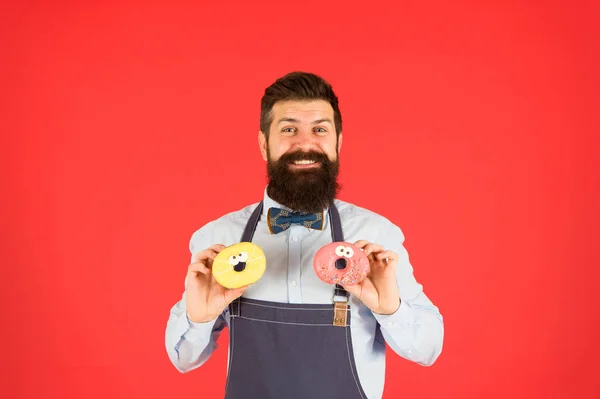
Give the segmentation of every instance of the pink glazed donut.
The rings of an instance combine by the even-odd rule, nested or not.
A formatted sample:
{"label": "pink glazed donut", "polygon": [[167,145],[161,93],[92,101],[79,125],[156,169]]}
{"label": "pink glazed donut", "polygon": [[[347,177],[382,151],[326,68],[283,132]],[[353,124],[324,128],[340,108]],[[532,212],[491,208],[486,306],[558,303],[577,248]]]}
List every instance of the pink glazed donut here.
{"label": "pink glazed donut", "polygon": [[368,258],[360,248],[353,244],[345,242],[333,242],[320,248],[315,255],[313,265],[316,275],[323,281],[329,284],[339,284],[343,286],[347,286],[359,284],[366,277],[370,270],[370,266]]}

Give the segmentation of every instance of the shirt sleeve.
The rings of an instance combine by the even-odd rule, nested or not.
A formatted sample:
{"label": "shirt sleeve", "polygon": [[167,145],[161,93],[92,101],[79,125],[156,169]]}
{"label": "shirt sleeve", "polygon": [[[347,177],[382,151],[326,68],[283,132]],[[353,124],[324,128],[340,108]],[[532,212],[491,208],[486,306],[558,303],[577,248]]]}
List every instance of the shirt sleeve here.
{"label": "shirt sleeve", "polygon": [[[187,317],[185,291],[181,299],[171,308],[165,332],[165,344],[169,358],[176,369],[183,373],[197,368],[204,364],[218,346],[216,343],[221,332],[227,325],[225,311],[216,319],[208,322],[200,323],[191,322]],[[191,259],[193,259],[196,253],[210,246],[209,242],[211,235],[211,223],[194,233],[191,238],[190,245]]]}
{"label": "shirt sleeve", "polygon": [[399,227],[392,225],[391,229],[383,236],[381,245],[397,253],[398,257],[396,276],[401,300],[400,305],[396,312],[390,315],[373,314],[380,325],[382,334],[386,342],[393,351],[404,358],[425,366],[431,366],[441,353],[443,344],[444,332],[443,318],[439,310],[424,293],[422,285],[417,282],[414,276],[408,253],[404,246],[404,236]]}

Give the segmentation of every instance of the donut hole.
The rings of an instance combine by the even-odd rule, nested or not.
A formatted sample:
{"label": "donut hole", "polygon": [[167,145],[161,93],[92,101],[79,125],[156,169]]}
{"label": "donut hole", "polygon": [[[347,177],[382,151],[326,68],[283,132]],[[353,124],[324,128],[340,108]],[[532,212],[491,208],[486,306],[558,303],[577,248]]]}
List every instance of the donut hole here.
{"label": "donut hole", "polygon": [[335,261],[335,268],[338,270],[342,270],[346,268],[347,264],[347,260],[344,258],[340,258]]}

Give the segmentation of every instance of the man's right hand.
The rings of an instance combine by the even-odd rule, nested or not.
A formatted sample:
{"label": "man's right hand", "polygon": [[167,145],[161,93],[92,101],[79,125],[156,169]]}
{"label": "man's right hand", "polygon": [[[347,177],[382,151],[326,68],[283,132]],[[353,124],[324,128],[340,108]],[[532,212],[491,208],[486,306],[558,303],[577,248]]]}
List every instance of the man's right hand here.
{"label": "man's right hand", "polygon": [[196,254],[194,258],[194,262],[190,264],[188,268],[186,290],[185,289],[186,301],[186,309],[188,319],[193,322],[208,322],[216,319],[232,301],[241,296],[248,286],[232,289],[228,289],[220,285],[213,276],[211,270],[214,259],[219,252],[226,248],[224,245],[218,244],[210,247]]}

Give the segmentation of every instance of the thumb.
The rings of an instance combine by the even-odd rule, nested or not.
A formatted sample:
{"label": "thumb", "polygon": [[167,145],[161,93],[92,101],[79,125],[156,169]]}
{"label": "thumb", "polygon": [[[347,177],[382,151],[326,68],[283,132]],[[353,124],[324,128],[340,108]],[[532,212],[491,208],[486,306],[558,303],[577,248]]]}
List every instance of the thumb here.
{"label": "thumb", "polygon": [[361,294],[362,290],[361,284],[355,284],[357,285],[343,286],[343,288],[351,294],[360,299]]}
{"label": "thumb", "polygon": [[234,300],[238,298],[246,291],[249,286],[247,284],[246,286],[240,287],[239,288],[226,290],[224,294],[225,300],[228,306],[233,300]]}

